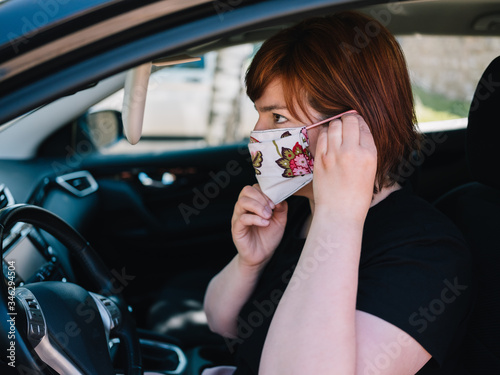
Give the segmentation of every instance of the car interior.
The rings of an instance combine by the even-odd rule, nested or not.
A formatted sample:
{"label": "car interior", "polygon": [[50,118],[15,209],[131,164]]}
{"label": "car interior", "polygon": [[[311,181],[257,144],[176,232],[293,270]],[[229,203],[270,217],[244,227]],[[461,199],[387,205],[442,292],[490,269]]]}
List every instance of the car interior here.
{"label": "car interior", "polygon": [[[471,107],[468,119],[466,146],[467,161],[471,175],[471,182],[457,187],[446,193],[434,202],[436,207],[450,217],[460,229],[470,244],[474,257],[477,279],[477,299],[474,315],[471,319],[471,326],[464,350],[471,359],[471,369],[475,373],[488,373],[498,368],[499,344],[492,333],[498,325],[497,317],[500,309],[498,266],[500,262],[498,247],[493,234],[500,221],[498,210],[500,206],[500,189],[496,165],[497,159],[494,142],[490,135],[498,131],[492,124],[491,120],[494,116],[494,111],[500,98],[495,90],[486,99],[482,96],[484,87],[480,82],[473,98],[481,101],[477,108]],[[497,83],[500,76],[500,58],[495,58],[481,76]]]}
{"label": "car interior", "polygon": [[[256,182],[247,146],[249,133],[256,119],[252,103],[245,97],[244,72],[261,42],[283,28],[309,16],[354,9],[376,18],[397,36],[406,54],[415,89],[417,115],[424,138],[421,151],[401,164],[401,175],[417,195],[431,202],[454,221],[466,238],[474,255],[478,295],[464,347],[469,374],[495,374],[500,370],[500,248],[495,238],[500,224],[500,184],[498,168],[496,109],[500,100],[500,36],[500,2],[491,0],[314,2],[244,1],[207,2],[192,7],[193,15],[209,6],[217,29],[203,29],[203,17],[192,22],[188,11],[135,25],[135,35],[129,29],[106,39],[90,56],[84,71],[84,47],[50,65],[40,64],[39,79],[31,68],[18,81],[14,73],[1,73],[11,62],[7,53],[0,60],[0,244],[5,284],[18,290],[15,305],[6,290],[0,312],[7,317],[13,305],[29,325],[17,323],[16,358],[23,373],[137,373],[140,363],[150,374],[200,374],[205,367],[232,364],[232,354],[223,338],[209,330],[203,310],[203,296],[208,283],[235,255],[230,229],[233,207],[243,186]],[[457,53],[445,63],[435,60],[444,43],[456,44]],[[189,43],[180,39],[191,32],[182,22],[199,27]],[[41,45],[55,35],[41,33],[33,40]],[[6,338],[12,326],[2,317],[1,334]],[[12,371],[8,358],[0,358],[0,371]],[[62,335],[51,335],[52,346],[43,341],[47,328]],[[435,77],[444,77],[445,90],[433,87]],[[437,75],[420,78],[421,66]],[[1,347],[8,353],[10,341],[0,340]],[[141,38],[150,38],[139,49]],[[104,352],[111,360],[101,360]],[[120,59],[111,54],[125,53]]]}

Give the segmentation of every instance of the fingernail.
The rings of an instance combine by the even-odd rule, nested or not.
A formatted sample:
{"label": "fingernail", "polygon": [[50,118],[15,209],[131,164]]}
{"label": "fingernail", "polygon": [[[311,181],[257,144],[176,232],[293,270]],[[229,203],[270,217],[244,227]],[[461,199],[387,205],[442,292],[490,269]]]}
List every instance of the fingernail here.
{"label": "fingernail", "polygon": [[270,207],[266,206],[264,209],[264,213],[265,212],[267,216],[271,216],[272,214],[272,209]]}

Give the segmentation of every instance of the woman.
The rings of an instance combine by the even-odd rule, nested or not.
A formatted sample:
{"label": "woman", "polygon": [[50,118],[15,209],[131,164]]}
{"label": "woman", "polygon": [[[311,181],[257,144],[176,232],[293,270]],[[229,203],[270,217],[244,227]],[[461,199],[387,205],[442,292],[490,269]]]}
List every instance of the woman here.
{"label": "woman", "polygon": [[[337,15],[310,19],[279,33],[264,43],[252,62],[246,77],[247,93],[254,102],[259,115],[250,147],[259,185],[244,187],[236,204],[232,220],[232,235],[238,254],[209,284],[205,298],[205,309],[211,329],[225,337],[230,350],[235,350],[236,369],[225,369],[229,374],[283,374],[457,374],[458,345],[463,336],[471,302],[469,255],[461,235],[447,219],[404,187],[398,170],[418,146],[411,86],[403,54],[395,39],[380,23],[361,14],[346,12]],[[302,199],[282,200],[291,194],[307,198],[305,206]]]}

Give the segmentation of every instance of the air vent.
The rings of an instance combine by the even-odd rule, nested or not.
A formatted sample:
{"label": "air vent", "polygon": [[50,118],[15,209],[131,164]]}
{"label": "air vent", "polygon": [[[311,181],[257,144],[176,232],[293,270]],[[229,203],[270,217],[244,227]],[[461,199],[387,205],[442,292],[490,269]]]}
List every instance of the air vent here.
{"label": "air vent", "polygon": [[11,193],[9,189],[3,184],[1,185],[0,186],[0,209],[11,205],[15,203],[15,202]]}
{"label": "air vent", "polygon": [[80,171],[60,176],[56,178],[56,182],[62,187],[73,194],[79,197],[84,197],[90,194],[95,192],[98,188],[98,184],[93,177],[88,171]]}

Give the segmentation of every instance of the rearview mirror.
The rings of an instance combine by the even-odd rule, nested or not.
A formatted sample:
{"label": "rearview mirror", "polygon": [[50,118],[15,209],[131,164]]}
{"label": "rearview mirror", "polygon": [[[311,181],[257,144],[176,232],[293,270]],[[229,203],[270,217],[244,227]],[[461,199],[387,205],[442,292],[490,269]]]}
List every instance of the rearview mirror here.
{"label": "rearview mirror", "polygon": [[191,62],[200,61],[201,57],[194,57],[186,55],[178,55],[167,57],[143,64],[134,68],[130,69],[127,73],[124,89],[124,96],[122,109],[124,129],[125,135],[130,144],[134,145],[140,140],[142,133],[142,129],[148,85],[152,67],[162,67]]}

